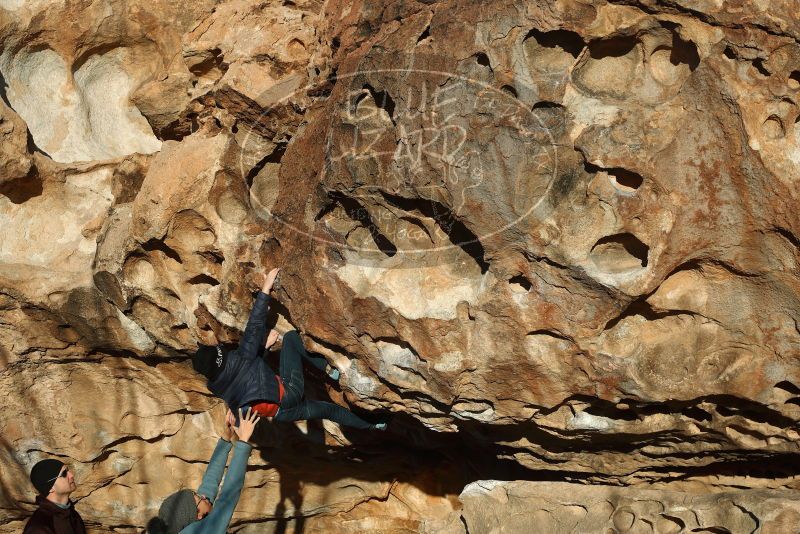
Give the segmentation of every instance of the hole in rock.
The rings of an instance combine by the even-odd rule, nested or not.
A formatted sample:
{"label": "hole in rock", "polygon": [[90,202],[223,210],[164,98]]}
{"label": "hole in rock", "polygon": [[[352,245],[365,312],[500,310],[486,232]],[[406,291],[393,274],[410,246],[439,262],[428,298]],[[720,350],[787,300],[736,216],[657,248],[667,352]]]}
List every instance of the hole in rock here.
{"label": "hole in rock", "polygon": [[739,439],[743,438],[750,442],[761,442],[762,444],[766,444],[766,440],[765,435],[755,430],[750,429],[741,425],[729,424],[725,429],[730,432]]}
{"label": "hole in rock", "polygon": [[546,336],[567,341],[574,344],[574,340],[558,331],[555,330],[539,329],[527,333],[526,336]]}
{"label": "hole in rock", "polygon": [[211,276],[203,273],[201,273],[187,280],[187,283],[193,285],[203,285],[216,286],[220,284],[218,280]]}
{"label": "hole in rock", "polygon": [[730,46],[727,46],[723,52],[723,55],[727,58],[731,60],[737,60],[738,58],[737,54],[734,51]]}
{"label": "hole in rock", "polygon": [[363,87],[367,89],[372,96],[377,106],[386,111],[394,125],[394,117],[395,103],[394,101],[387,91],[376,91],[371,85],[367,84]]}
{"label": "hole in rock", "polygon": [[285,46],[290,56],[297,58],[302,57],[306,52],[306,46],[304,42],[300,39],[294,38]]}
{"label": "hole in rock", "polygon": [[280,163],[285,153],[288,141],[284,141],[277,144],[273,151],[260,160],[248,173],[246,177],[246,181],[248,188],[252,187],[253,181],[258,174],[264,167],[267,163],[273,163],[277,164]]}
{"label": "hole in rock", "polygon": [[0,100],[9,108],[13,109],[8,99],[7,92],[8,85],[1,71],[0,73]]}
{"label": "hole in rock", "polygon": [[671,51],[670,58],[671,63],[675,66],[682,64],[687,64],[691,71],[695,70],[699,64],[700,60],[696,47],[692,43],[688,43],[680,40],[676,40],[681,46],[674,46]]}
{"label": "hole in rock", "polygon": [[710,413],[698,407],[690,407],[683,409],[680,413],[693,419],[700,421],[711,421],[712,417]]}
{"label": "hole in rock", "polygon": [[141,245],[142,249],[149,252],[159,251],[169,258],[179,263],[183,263],[178,252],[173,249],[160,240],[154,238],[149,240]]}
{"label": "hole in rock", "polygon": [[800,387],[796,386],[796,385],[789,381],[782,381],[777,383],[774,387],[796,395],[800,394]]}
{"label": "hole in rock", "polygon": [[676,532],[681,532],[685,527],[685,522],[678,517],[662,513],[660,515],[663,519],[665,521],[669,523],[674,524],[674,528],[676,528],[679,530]]}
{"label": "hole in rock", "polygon": [[296,324],[288,308],[277,299],[271,299],[266,323],[270,328],[277,324],[278,316],[283,316],[290,324]]}
{"label": "hole in rock", "polygon": [[[509,284],[513,286],[522,291],[527,292],[532,288],[531,282],[523,275],[518,275],[509,279]],[[512,287],[512,290],[516,289]]]}
{"label": "hole in rock", "polygon": [[480,52],[478,53],[477,53],[473,56],[476,60],[478,64],[487,67],[491,70],[492,68],[490,61],[487,55],[488,54],[482,53],[484,52]]}
{"label": "hole in rock", "polygon": [[433,243],[434,242],[433,237],[428,229],[422,221],[416,217],[402,216],[400,219],[407,222],[417,228],[426,235],[429,240]]}
{"label": "hole in rock", "polygon": [[507,85],[502,85],[501,90],[506,92],[516,98],[518,97],[518,94],[516,90],[513,86]]}
{"label": "hole in rock", "polygon": [[532,109],[554,109],[563,108],[562,105],[554,102],[546,101],[540,101],[533,105]]}
{"label": "hole in rock", "polygon": [[334,36],[332,40],[331,45],[332,52],[336,52],[340,46],[340,39],[338,36]]}
{"label": "hole in rock", "polygon": [[358,201],[339,192],[332,192],[328,195],[339,204],[350,218],[360,223],[362,227],[366,228],[369,232],[375,244],[381,252],[392,258],[397,252],[397,247],[384,235],[373,221],[367,209]]}
{"label": "hole in rock", "polygon": [[641,175],[633,171],[619,167],[611,168],[602,168],[588,162],[584,162],[584,167],[587,172],[593,174],[603,172],[607,173],[616,186],[625,191],[634,191],[642,185],[644,180]]}
{"label": "hole in rock", "polygon": [[576,59],[585,46],[585,42],[579,34],[571,31],[562,29],[545,32],[540,31],[536,29],[531,29],[526,36],[525,40],[532,37],[543,47],[552,48],[560,48],[570,54]]}
{"label": "hole in rock", "polygon": [[715,409],[721,415],[727,417],[731,417],[739,415],[739,411],[733,407],[729,407],[721,405],[717,405]]}
{"label": "hole in rock", "polygon": [[611,175],[618,184],[631,189],[637,189],[642,185],[643,181],[642,176],[632,171],[620,168],[607,169],[608,174]]}
{"label": "hole in rock", "polygon": [[570,72],[576,61],[585,48],[585,41],[576,33],[564,30],[557,30],[549,32],[543,32],[533,28],[528,33],[522,43],[522,51],[524,59],[530,69],[530,73],[538,88],[538,94],[541,100],[558,100],[562,98],[566,83],[570,78]]}
{"label": "hole in rock", "polygon": [[159,131],[155,132],[158,138],[163,141],[171,140],[180,141],[185,137],[190,135],[199,129],[200,125],[197,113],[192,112],[183,117],[179,118],[169,124]]}
{"label": "hole in rock", "polygon": [[648,262],[649,247],[632,234],[628,233],[622,233],[605,237],[597,241],[590,253],[590,257],[598,268],[613,273],[646,267]]}
{"label": "hole in rock", "polygon": [[[572,74],[573,80],[588,92],[606,95],[621,99],[629,98],[631,91],[640,85],[643,47],[636,38],[629,36],[621,36],[594,40],[588,44],[588,54],[584,54]],[[659,72],[671,73],[675,69],[666,57],[668,53],[664,51],[658,53]]]}
{"label": "hole in rock", "polygon": [[[670,61],[674,67],[684,63],[689,66],[690,71],[694,71],[699,66],[700,60],[699,54],[696,46],[693,42],[683,40],[672,27],[672,40],[670,56]],[[675,25],[670,24],[665,24],[668,27]]]}
{"label": "hole in rock", "polygon": [[641,186],[644,180],[641,175],[633,171],[619,167],[611,168],[602,168],[585,161],[584,166],[587,172],[594,174],[601,172],[606,172],[615,183],[626,189],[635,190]]}
{"label": "hole in rock", "polygon": [[307,95],[311,97],[326,97],[330,95],[334,86],[337,81],[337,68],[331,69],[324,82],[315,85],[307,90]]}
{"label": "hole in rock", "polygon": [[201,61],[188,67],[190,72],[194,75],[200,78],[215,69],[219,69],[221,75],[227,70],[228,66],[224,61],[224,56],[219,48],[215,48],[204,54],[205,58]]}
{"label": "hole in rock", "polygon": [[216,191],[221,191],[213,203],[217,214],[224,222],[237,225],[242,224],[247,220],[250,212],[249,202],[246,198],[247,192],[243,193],[233,186],[232,188],[230,183],[226,184],[223,183]]}
{"label": "hole in rock", "polygon": [[361,93],[357,96],[353,106],[356,110],[357,109],[359,104],[367,97],[367,93],[362,93]]}
{"label": "hole in rock", "polygon": [[214,250],[207,250],[201,251],[196,253],[205,259],[213,263],[221,265],[224,261],[224,256],[221,252]]}
{"label": "hole in rock", "polygon": [[427,199],[409,199],[383,191],[380,191],[384,198],[390,203],[407,212],[417,212],[434,220],[439,227],[446,235],[451,243],[458,246],[474,259],[480,268],[482,275],[488,271],[489,265],[486,261],[484,248],[478,237],[462,222],[457,219],[450,209],[438,202]]}
{"label": "hole in rock", "polygon": [[730,395],[711,395],[703,398],[715,404],[715,410],[723,416],[740,416],[758,423],[766,423],[776,427],[792,426],[795,424],[793,419],[785,416],[779,412],[763,405],[757,402],[744,399]]}
{"label": "hole in rock", "polygon": [[430,26],[427,26],[423,32],[420,35],[417,40],[417,44],[426,39],[430,37]]}
{"label": "hole in rock", "polygon": [[177,250],[201,250],[212,245],[216,240],[216,235],[210,224],[202,215],[191,209],[186,209],[177,213],[173,220],[166,239],[164,239],[164,243]]}
{"label": "hole in rock", "polygon": [[123,276],[126,283],[140,287],[152,287],[155,283],[156,277],[156,273],[152,264],[146,256],[139,253],[132,253],[125,261],[123,265]]}
{"label": "hole in rock", "polygon": [[773,229],[777,234],[785,239],[797,248],[800,249],[800,238],[799,238],[791,232],[785,228],[781,228],[780,226],[773,227]]}
{"label": "hole in rock", "polygon": [[776,115],[772,115],[766,119],[763,125],[764,132],[767,137],[774,140],[783,138],[785,135],[785,128],[782,120]]}
{"label": "hole in rock", "polygon": [[0,183],[0,194],[6,196],[13,204],[21,204],[31,199],[42,195],[43,191],[43,180],[35,168],[32,168],[27,176],[6,182]]}
{"label": "hole in rock", "polygon": [[315,222],[320,220],[327,215],[333,211],[338,205],[336,201],[329,197],[327,201],[324,201],[322,206],[317,214],[314,218]]}
{"label": "hole in rock", "polygon": [[606,39],[596,40],[589,43],[589,52],[591,57],[596,60],[610,57],[617,58],[622,57],[630,53],[637,44],[637,40],[633,37],[629,36],[623,36],[619,37],[614,37]]}
{"label": "hole in rock", "polygon": [[768,78],[771,74],[766,68],[764,64],[764,58],[755,58],[752,62],[752,64],[760,74]]}
{"label": "hole in rock", "polygon": [[796,70],[789,75],[788,80],[788,84],[790,88],[795,89],[800,89],[800,71]]}

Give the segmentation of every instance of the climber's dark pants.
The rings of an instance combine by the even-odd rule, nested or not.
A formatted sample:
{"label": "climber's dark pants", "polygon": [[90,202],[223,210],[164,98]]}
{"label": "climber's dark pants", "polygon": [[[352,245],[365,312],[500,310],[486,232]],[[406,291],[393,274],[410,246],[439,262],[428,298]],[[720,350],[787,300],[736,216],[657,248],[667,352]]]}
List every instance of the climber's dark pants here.
{"label": "climber's dark pants", "polygon": [[370,428],[371,424],[339,405],[329,402],[304,399],[304,381],[302,363],[303,358],[324,373],[326,369],[327,362],[324,358],[308,354],[297,331],[293,330],[285,334],[280,355],[279,373],[285,389],[285,393],[280,405],[280,409],[274,419],[278,421],[289,421],[319,419],[327,419],[343,425],[363,429]]}

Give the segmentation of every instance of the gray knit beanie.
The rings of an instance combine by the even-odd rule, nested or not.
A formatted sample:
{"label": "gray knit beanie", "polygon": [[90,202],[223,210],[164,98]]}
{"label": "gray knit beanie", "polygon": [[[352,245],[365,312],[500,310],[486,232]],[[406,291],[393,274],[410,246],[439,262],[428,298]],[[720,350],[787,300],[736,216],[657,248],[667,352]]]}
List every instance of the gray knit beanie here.
{"label": "gray knit beanie", "polygon": [[192,490],[188,489],[184,489],[174,493],[165,499],[159,510],[158,517],[162,521],[161,528],[168,534],[177,534],[187,526],[197,520],[197,507]]}

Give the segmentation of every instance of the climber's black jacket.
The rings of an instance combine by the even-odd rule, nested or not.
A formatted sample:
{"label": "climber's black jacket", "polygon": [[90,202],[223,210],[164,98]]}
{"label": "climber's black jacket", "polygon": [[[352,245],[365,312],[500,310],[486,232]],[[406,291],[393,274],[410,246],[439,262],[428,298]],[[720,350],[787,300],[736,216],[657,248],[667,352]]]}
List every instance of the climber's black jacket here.
{"label": "climber's black jacket", "polygon": [[218,376],[208,382],[208,387],[211,392],[225,400],[228,406],[238,418],[237,409],[253,402],[258,401],[279,403],[279,386],[275,373],[260,355],[261,348],[265,342],[267,310],[270,298],[267,294],[259,291],[257,295],[243,335],[237,348],[225,354],[224,366]]}

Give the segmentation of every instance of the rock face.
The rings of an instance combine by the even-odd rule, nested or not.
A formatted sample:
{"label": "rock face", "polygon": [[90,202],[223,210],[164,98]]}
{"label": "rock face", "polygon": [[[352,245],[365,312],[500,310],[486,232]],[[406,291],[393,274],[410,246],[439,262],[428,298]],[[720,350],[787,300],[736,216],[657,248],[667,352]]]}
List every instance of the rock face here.
{"label": "rock face", "polygon": [[675,534],[681,532],[745,532],[780,533],[796,531],[800,515],[800,503],[795,492],[770,490],[744,490],[706,495],[700,495],[653,489],[581,485],[553,482],[540,483],[522,482],[478,481],[467,486],[459,497],[464,506],[462,514],[469,532],[525,532],[533,524],[540,532],[602,532]]}
{"label": "rock face", "polygon": [[0,1],[0,393],[0,523],[0,531],[17,532],[34,505],[27,474],[36,460],[53,455],[72,465],[78,480],[77,509],[97,532],[138,532],[169,492],[199,482],[225,410],[187,363],[199,339],[212,330],[224,342],[236,342],[249,312],[258,271],[282,265],[281,287],[274,295],[273,316],[300,329],[307,347],[343,371],[338,386],[309,373],[308,394],[393,418],[386,434],[350,431],[330,423],[262,424],[232,528],[236,532],[530,532],[533,524],[543,532],[788,532],[797,525],[798,425],[800,418],[800,215],[800,25],[792,2],[524,1],[226,2]]}

